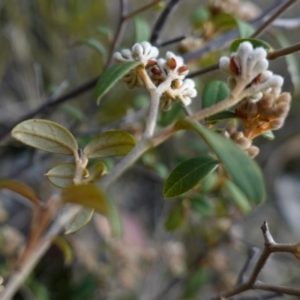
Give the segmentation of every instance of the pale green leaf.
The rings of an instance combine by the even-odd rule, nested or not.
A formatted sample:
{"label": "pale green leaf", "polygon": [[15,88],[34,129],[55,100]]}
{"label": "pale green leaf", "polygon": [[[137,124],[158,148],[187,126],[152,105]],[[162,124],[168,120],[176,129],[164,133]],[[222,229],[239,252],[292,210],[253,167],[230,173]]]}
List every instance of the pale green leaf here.
{"label": "pale green leaf", "polygon": [[200,197],[192,198],[191,201],[191,205],[192,209],[196,212],[201,216],[205,217],[206,216],[211,216],[214,212],[214,208],[211,202],[206,198],[202,196],[198,196]]}
{"label": "pale green leaf", "polygon": [[91,171],[89,177],[87,181],[90,182],[96,181],[97,180],[104,176],[106,173],[107,175],[107,169],[106,165],[102,162],[100,162],[96,164]]}
{"label": "pale green leaf", "polygon": [[255,30],[253,26],[252,25],[237,18],[235,18],[236,23],[239,31],[240,38],[247,38],[253,34]]}
{"label": "pale green leaf", "polygon": [[105,56],[107,53],[106,49],[101,42],[93,38],[89,38],[91,39],[85,39],[78,42],[80,44],[86,45],[87,46],[95,51],[101,56]]}
{"label": "pale green leaf", "polygon": [[224,111],[219,113],[218,113],[207,118],[205,120],[210,123],[211,122],[216,122],[222,120],[228,119],[237,118],[236,114],[234,112],[230,111]]}
{"label": "pale green leaf", "polygon": [[77,232],[90,222],[92,218],[94,213],[94,209],[86,207],[83,207],[73,220],[65,226],[65,230],[64,234],[71,234]]}
{"label": "pale green leaf", "polygon": [[134,17],[135,31],[135,42],[138,43],[145,41],[148,41],[150,36],[151,32],[149,25],[149,23],[143,18],[139,16],[135,16],[137,17]]}
{"label": "pale green leaf", "polygon": [[270,140],[274,140],[275,138],[275,136],[273,132],[271,131],[267,131],[263,133],[262,136]]}
{"label": "pale green leaf", "polygon": [[[287,71],[288,71],[291,78],[291,80],[293,84],[294,93],[295,95],[299,95],[300,91],[300,73],[298,59],[296,53],[292,53],[294,54],[285,55],[284,57],[286,61],[287,67]],[[277,40],[281,47],[285,48],[291,46],[291,44],[285,35],[277,33],[273,35]]]}
{"label": "pale green leaf", "polygon": [[247,198],[243,192],[231,181],[230,180],[226,180],[223,185],[223,186],[229,195],[230,197],[229,199],[233,201],[240,210],[241,212],[245,213],[249,213],[252,209],[251,205],[249,203]]}
{"label": "pale green leaf", "polygon": [[[51,183],[58,187],[63,188],[67,188],[73,186],[73,180],[76,168],[75,164],[62,164],[55,167],[50,170],[45,174]],[[88,171],[89,170],[85,169],[83,174],[83,178],[88,176]]]}
{"label": "pale green leaf", "polygon": [[179,129],[192,129],[198,132],[211,149],[212,149],[222,164],[234,183],[235,183],[252,203],[259,204],[265,199],[265,189],[263,177],[260,169],[254,160],[252,159],[233,142],[230,140],[212,131],[207,129],[198,123],[187,119],[178,122],[177,127]]}
{"label": "pale green leaf", "polygon": [[183,207],[181,203],[180,203],[174,207],[170,212],[167,219],[166,220],[164,225],[167,230],[172,231],[176,229],[181,226],[184,220],[184,212]]}
{"label": "pale green leaf", "polygon": [[138,66],[141,63],[137,61],[133,61],[135,62],[130,62],[118,63],[112,66],[103,72],[98,81],[95,90],[95,96],[97,99],[97,103],[99,104],[102,97],[124,76],[131,70]]}
{"label": "pale green leaf", "polygon": [[208,9],[206,7],[200,6],[202,7],[198,7],[193,13],[192,18],[192,24],[196,27],[201,27],[208,21],[210,17],[210,13]]}
{"label": "pale green leaf", "polygon": [[267,43],[264,41],[258,39],[250,38],[241,38],[239,39],[235,39],[237,40],[233,41],[230,47],[230,51],[232,52],[236,52],[240,44],[247,41],[248,42],[249,42],[252,44],[253,48],[257,48],[261,47],[265,49],[267,52],[271,51],[272,47]]}
{"label": "pale green leaf", "polygon": [[1,179],[0,182],[0,188],[2,188],[7,189],[19,194],[27,199],[32,202],[35,206],[39,206],[40,204],[39,199],[36,195],[34,191],[28,186],[24,184],[13,180],[5,179]]}
{"label": "pale green leaf", "polygon": [[53,244],[54,244],[58,246],[62,252],[63,253],[65,265],[70,266],[74,259],[74,253],[70,243],[65,238],[58,236],[57,236],[52,240]]}
{"label": "pale green leaf", "polygon": [[214,81],[209,82],[205,87],[202,94],[202,108],[206,108],[215,104],[225,99],[230,93],[230,91],[227,84],[224,82],[216,80],[212,80]]}
{"label": "pale green leaf", "polygon": [[84,149],[84,155],[89,158],[95,158],[113,156],[123,156],[132,150],[136,143],[135,139],[128,133],[123,131],[119,131],[109,131],[98,135],[89,143],[88,143]]}
{"label": "pale green leaf", "polygon": [[76,141],[72,134],[64,127],[57,123],[51,121],[39,119],[30,119],[22,122],[15,126],[12,132],[12,137],[25,144],[29,146],[50,152],[68,155],[72,155],[78,150],[78,146]]}
{"label": "pale green leaf", "polygon": [[81,122],[82,122],[86,121],[86,117],[84,113],[78,108],[74,106],[67,104],[66,104],[59,107],[59,110],[77,120]]}
{"label": "pale green leaf", "polygon": [[200,156],[187,160],[176,167],[170,174],[166,180],[163,190],[164,197],[168,198],[175,197],[184,193],[192,188],[196,185],[210,173],[216,168],[219,162],[211,156]]}
{"label": "pale green leaf", "polygon": [[93,184],[88,184],[84,185],[79,185],[70,187],[64,190],[61,194],[61,198],[64,203],[70,203],[77,204],[94,209],[98,212],[107,215],[110,213],[110,205],[106,196],[104,192],[95,185]]}

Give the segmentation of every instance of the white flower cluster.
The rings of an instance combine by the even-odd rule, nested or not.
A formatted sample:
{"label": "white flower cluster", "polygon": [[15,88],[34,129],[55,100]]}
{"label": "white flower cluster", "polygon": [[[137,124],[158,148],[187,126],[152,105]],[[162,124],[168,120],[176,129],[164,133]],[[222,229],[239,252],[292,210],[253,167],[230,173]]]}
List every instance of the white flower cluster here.
{"label": "white flower cluster", "polygon": [[[148,76],[157,87],[161,84],[167,81],[170,82],[170,85],[161,98],[161,108],[166,109],[170,109],[172,101],[179,101],[182,105],[186,106],[190,104],[192,98],[196,97],[197,93],[194,81],[190,79],[184,79],[188,73],[188,66],[184,64],[183,59],[171,52],[167,52],[165,58],[157,58],[159,53],[158,49],[150,44],[151,43],[145,41],[134,45],[131,50],[129,49],[124,49],[120,52],[116,52],[114,55],[114,60],[120,63],[134,61],[139,61],[146,68]],[[142,86],[143,82],[136,69],[134,69],[124,76],[123,80],[127,85],[131,89],[137,86]]]}
{"label": "white flower cluster", "polygon": [[274,75],[271,71],[267,70],[269,66],[269,63],[267,59],[267,53],[265,49],[261,47],[255,49],[250,42],[244,42],[239,45],[236,53],[232,53],[230,57],[221,57],[219,64],[221,70],[222,70],[229,74],[228,83],[232,90],[237,84],[241,83],[246,87],[245,94],[249,99],[251,101],[257,101],[262,98],[264,93],[270,93],[274,89],[280,89],[283,84],[283,78],[278,75]]}

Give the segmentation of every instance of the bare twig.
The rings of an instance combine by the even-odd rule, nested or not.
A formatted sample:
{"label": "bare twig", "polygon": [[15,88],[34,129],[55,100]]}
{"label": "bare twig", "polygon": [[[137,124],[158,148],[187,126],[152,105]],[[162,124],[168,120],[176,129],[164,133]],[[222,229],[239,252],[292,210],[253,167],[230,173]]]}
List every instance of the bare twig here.
{"label": "bare twig", "polygon": [[297,0],[290,0],[285,3],[272,15],[259,27],[256,30],[251,36],[251,38],[257,37],[261,35],[272,23],[275,20],[281,15],[289,8],[294,4],[295,4]]}
{"label": "bare twig", "polygon": [[154,45],[157,45],[157,42],[161,31],[167,21],[168,18],[170,14],[174,8],[178,3],[181,0],[170,0],[160,15],[158,19],[153,28],[152,33],[150,39],[150,43]]}
{"label": "bare twig", "polygon": [[264,222],[261,228],[265,242],[265,246],[263,251],[260,256],[251,274],[248,279],[230,290],[219,295],[212,300],[216,300],[225,299],[234,296],[246,291],[251,290],[264,290],[278,293],[291,295],[300,296],[300,289],[298,289],[287,287],[275,285],[271,285],[267,284],[257,281],[258,276],[271,254],[276,252],[285,253],[291,253],[295,255],[297,252],[297,244],[277,244],[274,240],[269,230],[267,222]]}
{"label": "bare twig", "polygon": [[153,0],[153,1],[146,5],[132,12],[127,14],[124,19],[126,20],[130,19],[140,13],[146,10],[147,10],[155,5],[159,2],[161,1],[159,0]]}

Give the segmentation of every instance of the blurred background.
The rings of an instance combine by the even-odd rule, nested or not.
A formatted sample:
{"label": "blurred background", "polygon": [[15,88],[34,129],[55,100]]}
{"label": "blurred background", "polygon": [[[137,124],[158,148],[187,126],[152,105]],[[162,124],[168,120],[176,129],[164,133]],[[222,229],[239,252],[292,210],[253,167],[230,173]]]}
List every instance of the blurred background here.
{"label": "blurred background", "polygon": [[[183,220],[176,219],[177,199],[165,200],[162,194],[164,179],[179,162],[207,151],[206,146],[193,134],[178,135],[157,148],[146,153],[109,191],[110,200],[117,205],[123,220],[124,236],[118,239],[111,238],[105,218],[96,214],[88,225],[78,232],[65,237],[68,246],[53,245],[20,290],[14,299],[62,300],[101,299],[121,300],[206,299],[233,286],[250,250],[258,253],[264,245],[260,227],[264,220],[268,221],[275,240],[279,242],[294,243],[300,239],[300,175],[300,141],[299,94],[300,90],[299,53],[271,61],[271,70],[285,78],[284,91],[290,91],[293,96],[292,108],[284,127],[275,133],[275,141],[259,138],[255,142],[260,148],[260,154],[256,159],[263,170],[268,191],[266,202],[246,215],[227,202],[230,195],[210,195],[212,205],[206,203],[191,212],[188,206]],[[36,109],[98,76],[105,68],[120,16],[119,1],[79,0],[0,0],[0,77],[0,177],[18,180],[31,186],[44,201],[60,190],[49,183],[44,174],[55,165],[72,161],[67,157],[50,154],[27,147],[11,139],[6,129]],[[221,30],[214,36],[203,24],[207,23],[208,12],[222,10],[246,22],[255,20],[254,27],[262,20],[261,15],[267,9],[285,1],[244,1],[240,0],[210,1],[182,0],[171,13],[159,36],[158,44],[162,54],[170,50],[185,56],[192,71],[214,64],[222,54],[228,54],[228,42],[237,36],[236,31],[218,46],[213,42],[231,29]],[[92,89],[57,105],[48,107],[35,116],[57,122],[65,126],[73,133],[80,145],[85,145],[95,134],[111,129],[123,129],[140,138],[144,125],[148,97],[143,89],[128,90],[121,81],[97,106]],[[7,191],[0,192],[0,283],[10,274],[28,234],[31,212],[31,207],[22,197]],[[168,1],[158,2],[128,21],[126,30],[118,48],[131,47],[135,42],[149,39],[153,27]],[[275,49],[299,42],[300,8],[298,2],[282,16],[283,20],[270,28],[261,38],[269,43]],[[263,281],[299,287],[299,261],[289,255],[275,255],[268,262],[260,277]],[[191,107],[196,110],[201,107],[201,93],[206,83],[213,79],[226,80],[219,70],[195,78],[199,95]],[[160,112],[158,127],[162,127],[185,114],[176,106],[169,112]],[[152,1],[128,0],[128,12],[132,12]],[[188,54],[211,45],[211,50],[193,56]],[[105,163],[110,170],[119,159],[104,159]],[[179,37],[186,37],[177,42],[164,46],[164,42]],[[256,291],[253,295],[265,295]],[[279,294],[275,299],[284,299]],[[238,296],[234,299],[247,299]]]}

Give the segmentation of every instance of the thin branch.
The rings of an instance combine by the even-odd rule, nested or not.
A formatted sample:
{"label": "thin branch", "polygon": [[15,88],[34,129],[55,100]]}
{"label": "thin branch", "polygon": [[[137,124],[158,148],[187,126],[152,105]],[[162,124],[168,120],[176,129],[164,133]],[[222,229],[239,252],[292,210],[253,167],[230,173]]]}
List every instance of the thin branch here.
{"label": "thin branch", "polygon": [[289,0],[284,4],[272,15],[259,27],[256,30],[250,37],[253,38],[260,36],[273,22],[289,8],[294,4],[295,4],[297,0]]}
{"label": "thin branch", "polygon": [[167,21],[168,18],[170,14],[180,0],[170,0],[160,15],[158,19],[153,28],[152,33],[150,39],[150,43],[154,45],[157,45],[157,42],[161,31]]}
{"label": "thin branch", "polygon": [[269,60],[273,60],[278,58],[284,56],[295,53],[296,52],[300,51],[300,43],[297,43],[297,44],[284,48],[276,50],[269,52],[268,57]]}
{"label": "thin branch", "polygon": [[124,20],[126,20],[130,19],[140,13],[146,10],[147,10],[155,5],[159,2],[161,1],[159,0],[153,0],[152,2],[132,12],[128,14],[124,17]]}
{"label": "thin branch", "polygon": [[214,64],[205,68],[199,70],[189,74],[187,77],[190,78],[192,78],[205,74],[219,69],[219,63],[215,63],[217,64]]}
{"label": "thin branch", "polygon": [[251,290],[264,290],[284,294],[300,296],[300,289],[285,287],[274,285],[270,285],[263,283],[257,281],[258,276],[271,254],[276,252],[285,253],[291,253],[295,255],[297,251],[297,244],[277,244],[274,240],[269,230],[267,222],[264,222],[261,228],[265,242],[265,247],[258,260],[250,276],[246,281],[223,293],[212,299],[215,300],[225,299],[234,296],[246,291]]}

